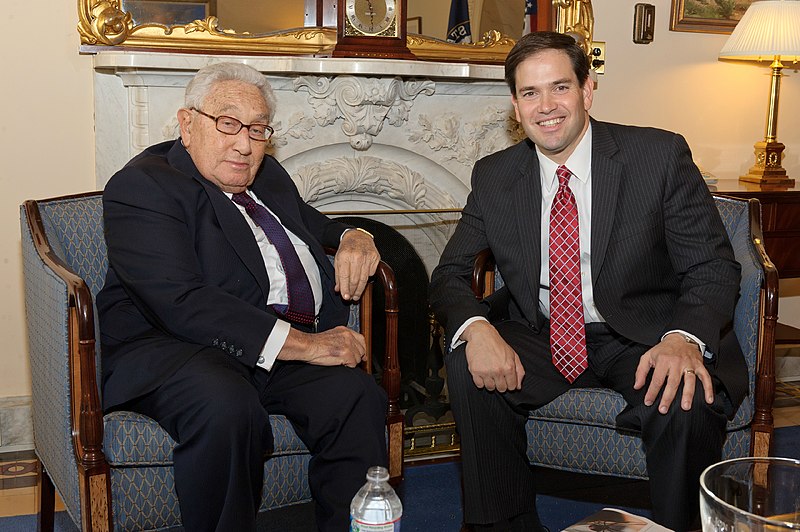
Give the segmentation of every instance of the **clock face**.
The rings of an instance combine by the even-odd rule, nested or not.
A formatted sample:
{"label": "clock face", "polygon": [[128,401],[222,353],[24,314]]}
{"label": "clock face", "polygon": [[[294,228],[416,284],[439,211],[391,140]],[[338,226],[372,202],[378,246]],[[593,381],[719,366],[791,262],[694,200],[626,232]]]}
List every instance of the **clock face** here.
{"label": "clock face", "polygon": [[346,0],[345,7],[346,20],[345,29],[345,35],[351,35],[385,36],[394,37],[398,36],[396,0]]}

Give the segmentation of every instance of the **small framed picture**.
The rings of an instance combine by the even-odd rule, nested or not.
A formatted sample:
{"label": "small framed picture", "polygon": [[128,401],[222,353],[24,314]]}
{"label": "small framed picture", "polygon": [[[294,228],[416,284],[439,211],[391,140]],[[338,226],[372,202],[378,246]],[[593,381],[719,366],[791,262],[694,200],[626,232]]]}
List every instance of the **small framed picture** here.
{"label": "small framed picture", "polygon": [[675,31],[730,34],[749,6],[755,0],[672,0],[670,26],[670,30]]}
{"label": "small framed picture", "polygon": [[418,16],[414,17],[407,17],[407,33],[412,34],[422,34],[422,16]]}

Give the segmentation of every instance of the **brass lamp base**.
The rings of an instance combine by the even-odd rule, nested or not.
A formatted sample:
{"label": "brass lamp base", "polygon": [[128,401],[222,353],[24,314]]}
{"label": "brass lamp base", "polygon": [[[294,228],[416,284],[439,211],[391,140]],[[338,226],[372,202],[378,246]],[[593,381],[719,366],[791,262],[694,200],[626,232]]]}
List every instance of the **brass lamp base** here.
{"label": "brass lamp base", "polygon": [[773,142],[761,141],[754,144],[754,149],[756,164],[750,168],[748,174],[739,177],[739,181],[743,182],[763,184],[764,185],[794,186],[795,181],[787,176],[786,170],[781,165],[782,153],[786,145],[779,142]]}

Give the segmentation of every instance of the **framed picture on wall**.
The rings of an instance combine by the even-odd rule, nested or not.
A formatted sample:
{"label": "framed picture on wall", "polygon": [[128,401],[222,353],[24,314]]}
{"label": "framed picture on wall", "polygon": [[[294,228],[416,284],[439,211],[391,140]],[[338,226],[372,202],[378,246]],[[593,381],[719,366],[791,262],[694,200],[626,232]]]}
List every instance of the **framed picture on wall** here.
{"label": "framed picture on wall", "polygon": [[407,17],[407,33],[412,34],[422,34],[422,16],[417,16],[413,17]]}
{"label": "framed picture on wall", "polygon": [[670,26],[670,30],[675,31],[730,34],[749,6],[755,0],[672,0]]}
{"label": "framed picture on wall", "polygon": [[135,24],[148,23],[155,23],[167,26],[185,25],[197,20],[203,20],[210,16],[216,16],[216,0],[171,0],[167,1],[161,0],[122,0],[121,9],[131,14]]}

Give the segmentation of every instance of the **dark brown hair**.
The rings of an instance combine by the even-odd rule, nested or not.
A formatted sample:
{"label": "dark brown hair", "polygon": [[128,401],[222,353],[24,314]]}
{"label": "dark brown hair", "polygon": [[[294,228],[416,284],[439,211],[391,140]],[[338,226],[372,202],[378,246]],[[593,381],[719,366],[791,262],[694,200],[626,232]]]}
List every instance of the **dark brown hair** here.
{"label": "dark brown hair", "polygon": [[543,32],[533,32],[522,37],[511,50],[505,60],[505,80],[511,91],[512,95],[516,95],[516,81],[515,77],[518,66],[529,57],[546,50],[560,50],[566,53],[571,62],[579,84],[583,86],[589,76],[589,59],[584,51],[571,36],[555,32],[541,31]]}

